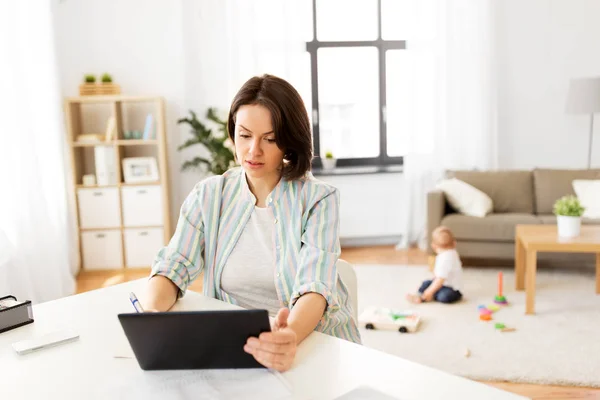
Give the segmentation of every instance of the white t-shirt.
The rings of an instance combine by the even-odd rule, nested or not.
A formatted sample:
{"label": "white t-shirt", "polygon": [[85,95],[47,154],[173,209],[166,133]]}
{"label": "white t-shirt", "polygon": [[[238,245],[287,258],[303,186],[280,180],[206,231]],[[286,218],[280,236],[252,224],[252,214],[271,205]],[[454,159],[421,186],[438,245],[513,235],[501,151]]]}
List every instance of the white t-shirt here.
{"label": "white t-shirt", "polygon": [[456,290],[461,290],[462,286],[462,263],[456,249],[450,249],[448,250],[444,250],[437,254],[435,263],[434,272],[435,277],[437,277],[445,279],[444,285],[452,288]]}
{"label": "white t-shirt", "polygon": [[249,309],[266,309],[273,317],[281,307],[275,286],[274,230],[275,218],[271,209],[255,207],[253,212],[239,239],[227,260],[221,276],[221,288],[234,299],[242,307]]}

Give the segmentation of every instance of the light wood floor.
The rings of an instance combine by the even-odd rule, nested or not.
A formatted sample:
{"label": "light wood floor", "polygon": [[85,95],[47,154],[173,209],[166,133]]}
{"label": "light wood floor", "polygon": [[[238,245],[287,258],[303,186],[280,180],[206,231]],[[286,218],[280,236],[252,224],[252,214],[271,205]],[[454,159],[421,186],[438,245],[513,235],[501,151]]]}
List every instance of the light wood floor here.
{"label": "light wood floor", "polygon": [[[422,265],[427,264],[427,254],[417,249],[397,251],[393,246],[378,246],[374,247],[348,248],[343,250],[340,257],[353,264],[381,264],[392,265],[396,264],[413,265]],[[557,386],[547,386],[527,384],[518,384],[506,382],[482,382],[494,387],[538,400],[577,399],[600,399],[600,389]],[[81,272],[77,278],[77,292],[79,293],[148,276],[149,270],[139,269],[114,272],[99,271],[95,272]],[[202,279],[197,279],[189,288],[195,291],[202,292]]]}

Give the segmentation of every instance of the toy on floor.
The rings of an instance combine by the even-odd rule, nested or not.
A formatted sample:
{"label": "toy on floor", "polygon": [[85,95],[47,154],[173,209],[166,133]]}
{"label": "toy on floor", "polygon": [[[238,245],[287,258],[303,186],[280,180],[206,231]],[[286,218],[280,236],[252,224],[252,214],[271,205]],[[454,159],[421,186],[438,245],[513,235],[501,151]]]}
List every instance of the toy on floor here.
{"label": "toy on floor", "polygon": [[359,326],[363,327],[370,330],[376,329],[391,330],[397,330],[402,333],[415,332],[419,326],[420,320],[420,316],[411,311],[399,311],[386,308],[371,307],[364,311],[359,317]]}
{"label": "toy on floor", "polygon": [[484,321],[488,321],[492,320],[492,319],[491,315],[481,314],[480,315],[480,320]]}
{"label": "toy on floor", "polygon": [[487,307],[483,305],[479,305],[478,308],[480,316],[479,315],[480,320],[487,321],[488,321],[492,320],[492,313],[496,311],[497,311],[497,309],[495,310],[488,306],[489,307]]}
{"label": "toy on floor", "polygon": [[[494,301],[495,304],[488,305],[487,307],[483,305],[478,306],[479,315],[479,319],[483,321],[492,321],[492,314],[499,310],[501,305],[507,305],[508,303],[507,299],[503,294],[503,276],[502,272],[498,272],[498,294],[495,296]],[[512,332],[516,330],[515,328],[507,327],[502,323],[495,323],[495,329],[501,332]]]}
{"label": "toy on floor", "polygon": [[495,325],[495,329],[501,332],[512,332],[516,330],[515,328],[509,327],[502,323],[496,323]]}
{"label": "toy on floor", "polygon": [[499,271],[498,276],[498,293],[495,297],[494,299],[494,303],[499,304],[505,305],[508,304],[508,303],[505,297],[502,293],[503,291],[503,273]]}

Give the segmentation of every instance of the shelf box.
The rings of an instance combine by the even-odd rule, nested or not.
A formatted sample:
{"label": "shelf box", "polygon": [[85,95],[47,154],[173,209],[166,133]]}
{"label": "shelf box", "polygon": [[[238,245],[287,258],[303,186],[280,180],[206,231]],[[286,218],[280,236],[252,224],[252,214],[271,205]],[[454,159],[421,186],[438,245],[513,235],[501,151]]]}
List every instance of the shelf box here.
{"label": "shelf box", "polygon": [[150,185],[146,186],[133,186],[121,187],[121,191],[123,211],[123,226],[130,227],[162,226],[164,222],[162,194],[161,193],[161,187],[156,185]]}
{"label": "shelf box", "polygon": [[80,229],[99,228],[109,228],[121,225],[119,201],[119,192],[117,187],[110,187],[108,188],[82,188],[77,190],[77,194],[79,211]]}
{"label": "shelf box", "polygon": [[163,228],[126,228],[124,232],[125,258],[127,268],[131,268],[150,267],[158,252],[164,245],[164,232]]}
{"label": "shelf box", "polygon": [[85,270],[98,270],[123,268],[123,258],[122,237],[120,229],[114,230],[88,231],[81,233],[81,241],[83,268]]}

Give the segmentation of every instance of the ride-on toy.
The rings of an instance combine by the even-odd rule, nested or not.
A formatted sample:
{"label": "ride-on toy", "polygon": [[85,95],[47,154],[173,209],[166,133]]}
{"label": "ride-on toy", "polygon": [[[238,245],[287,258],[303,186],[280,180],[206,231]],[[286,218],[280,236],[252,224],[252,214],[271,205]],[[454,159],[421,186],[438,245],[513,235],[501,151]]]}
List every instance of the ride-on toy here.
{"label": "ride-on toy", "polygon": [[412,311],[402,311],[385,308],[372,307],[365,310],[359,317],[359,325],[367,329],[397,330],[402,333],[412,332],[416,331],[420,322],[420,316]]}

